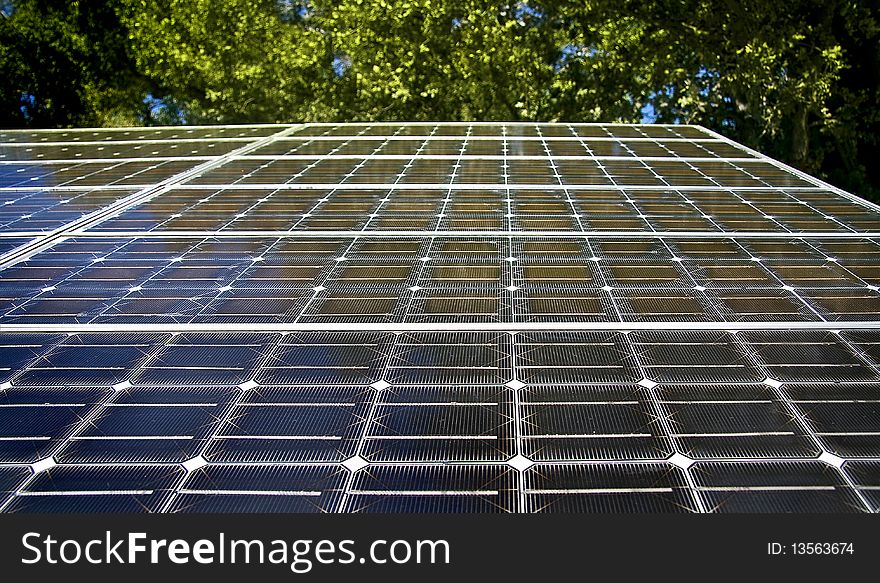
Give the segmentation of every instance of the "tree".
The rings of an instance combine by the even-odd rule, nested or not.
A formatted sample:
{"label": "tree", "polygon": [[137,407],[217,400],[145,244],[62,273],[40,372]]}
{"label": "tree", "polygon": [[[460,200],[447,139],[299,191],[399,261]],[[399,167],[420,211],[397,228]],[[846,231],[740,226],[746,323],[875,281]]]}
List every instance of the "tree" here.
{"label": "tree", "polygon": [[17,0],[7,3],[0,21],[0,106],[0,123],[10,126],[54,127],[74,125],[115,125],[138,122],[138,103],[149,84],[136,70],[128,51],[127,35],[117,16],[115,2],[71,2],[60,0]]}
{"label": "tree", "polygon": [[[646,103],[659,122],[698,123],[869,198],[880,198],[880,172],[872,162],[878,152],[877,136],[880,122],[880,5],[849,0],[795,0],[784,4],[762,0],[657,0],[649,3],[631,0],[576,5],[567,3],[563,10],[572,25],[572,38],[587,49],[564,72],[582,92],[593,93],[605,107],[626,102],[614,98],[615,91],[635,107]],[[566,115],[578,119],[588,118],[590,102],[568,101]],[[613,88],[602,97],[590,81],[599,77]],[[618,108],[620,121],[633,121],[632,110]],[[629,73],[617,76],[606,74],[625,67]],[[602,42],[611,33],[612,42]]]}
{"label": "tree", "polygon": [[161,87],[181,105],[189,121],[200,123],[271,122],[294,120],[318,120],[333,117],[334,110],[328,87],[333,76],[327,38],[324,32],[310,25],[295,5],[267,0],[153,0],[126,1],[121,20],[128,29],[132,50],[139,70]]}
{"label": "tree", "polygon": [[479,1],[413,0],[399,4],[380,0],[357,0],[348,2],[315,2],[315,13],[322,29],[329,31],[335,51],[344,57],[347,67],[338,81],[346,98],[339,111],[348,119],[536,119],[546,115],[549,97],[545,89],[553,80],[553,63],[558,57],[557,36],[545,26],[543,16],[515,4]]}

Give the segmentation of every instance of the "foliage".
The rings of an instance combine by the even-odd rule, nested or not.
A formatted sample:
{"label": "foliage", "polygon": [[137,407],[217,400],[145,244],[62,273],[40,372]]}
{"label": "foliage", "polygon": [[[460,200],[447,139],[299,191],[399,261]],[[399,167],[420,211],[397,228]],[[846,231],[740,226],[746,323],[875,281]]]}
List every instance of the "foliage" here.
{"label": "foliage", "polygon": [[137,98],[150,85],[135,69],[128,55],[126,35],[117,16],[113,2],[72,2],[61,0],[18,0],[7,3],[0,18],[0,124],[8,126],[29,125],[45,127],[71,125],[110,125],[137,122]]}
{"label": "foliage", "polygon": [[362,120],[530,120],[700,123],[865,196],[880,198],[880,171],[874,161],[880,146],[880,5],[856,0],[652,0],[527,1],[455,0],[110,0],[106,1],[4,0],[0,10],[0,125],[35,126]]}
{"label": "foliage", "polygon": [[321,99],[329,79],[333,77],[327,57],[327,42],[323,33],[298,21],[293,14],[282,12],[273,0],[143,0],[128,3],[121,12],[123,24],[127,27],[133,53],[139,70],[155,81],[182,106],[188,120],[205,123],[270,122],[295,119],[322,119],[333,113]]}

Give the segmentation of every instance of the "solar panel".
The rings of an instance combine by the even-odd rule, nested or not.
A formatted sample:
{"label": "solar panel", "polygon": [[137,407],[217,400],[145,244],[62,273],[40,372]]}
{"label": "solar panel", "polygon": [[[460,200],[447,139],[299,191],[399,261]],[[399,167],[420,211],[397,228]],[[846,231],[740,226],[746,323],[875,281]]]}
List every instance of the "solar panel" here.
{"label": "solar panel", "polygon": [[697,126],[424,122],[0,131],[0,512],[877,512],[880,480],[880,208]]}

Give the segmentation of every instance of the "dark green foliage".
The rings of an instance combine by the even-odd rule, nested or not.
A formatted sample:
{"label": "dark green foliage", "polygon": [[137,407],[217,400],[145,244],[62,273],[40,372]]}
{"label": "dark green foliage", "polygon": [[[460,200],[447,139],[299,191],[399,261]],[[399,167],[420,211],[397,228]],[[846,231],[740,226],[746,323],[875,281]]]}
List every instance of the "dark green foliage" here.
{"label": "dark green foliage", "polygon": [[7,4],[0,21],[0,124],[7,126],[58,127],[73,125],[111,125],[138,122],[139,104],[152,84],[137,71],[129,52],[128,35],[118,16],[118,2],[73,2],[62,0],[15,0]]}

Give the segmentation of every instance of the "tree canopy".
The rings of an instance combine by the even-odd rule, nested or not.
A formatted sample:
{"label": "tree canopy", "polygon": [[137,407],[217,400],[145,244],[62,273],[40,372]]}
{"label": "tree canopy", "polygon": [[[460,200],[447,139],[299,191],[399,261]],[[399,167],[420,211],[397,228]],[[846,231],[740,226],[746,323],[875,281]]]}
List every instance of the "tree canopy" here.
{"label": "tree canopy", "polygon": [[880,150],[880,3],[855,0],[608,0],[499,2],[487,0],[80,0],[0,0],[0,126],[43,127],[262,122],[391,120],[505,120],[699,123],[869,198],[880,199],[880,171],[874,161]]}

